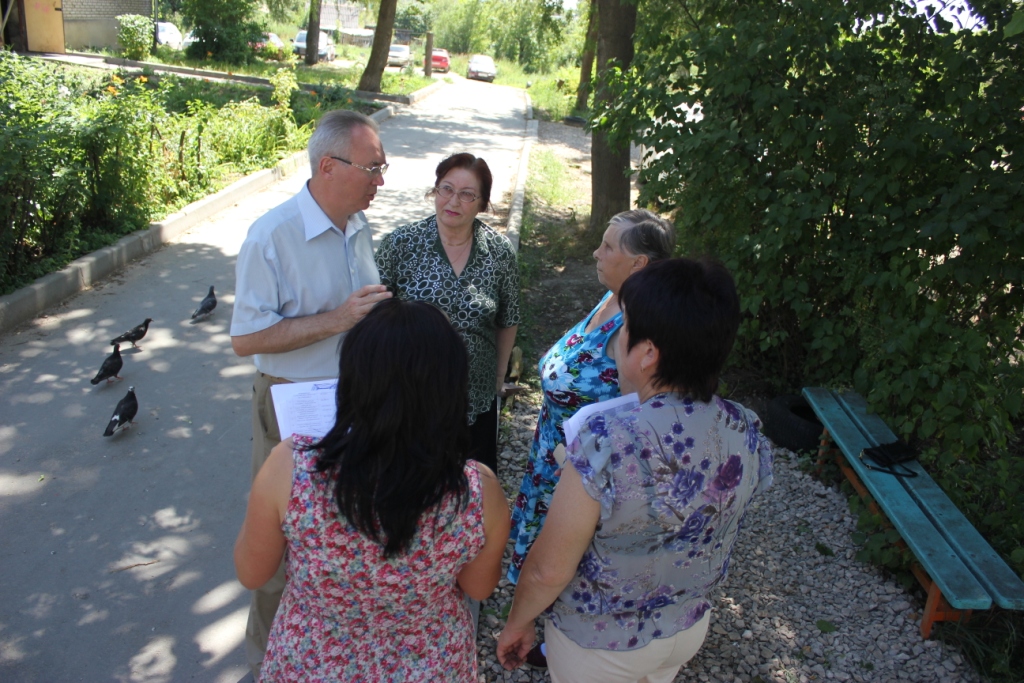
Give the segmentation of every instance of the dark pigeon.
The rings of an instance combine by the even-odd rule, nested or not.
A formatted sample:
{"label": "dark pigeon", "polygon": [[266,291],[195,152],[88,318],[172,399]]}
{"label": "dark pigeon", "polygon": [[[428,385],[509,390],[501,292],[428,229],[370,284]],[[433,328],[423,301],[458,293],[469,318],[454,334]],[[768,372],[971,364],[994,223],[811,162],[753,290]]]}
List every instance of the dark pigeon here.
{"label": "dark pigeon", "polygon": [[214,286],[210,286],[208,294],[202,301],[191,317],[194,321],[204,318],[210,315],[217,306],[217,300],[214,291]]}
{"label": "dark pigeon", "polygon": [[128,342],[130,342],[134,348],[139,348],[136,343],[147,335],[149,325],[152,320],[151,318],[146,318],[143,323],[125,332],[111,341],[111,345]]}
{"label": "dark pigeon", "polygon": [[111,418],[102,436],[108,437],[113,435],[115,430],[125,425],[133,424],[133,419],[138,411],[138,404],[134,389],[134,387],[129,387],[128,393],[119,401]]}
{"label": "dark pigeon", "polygon": [[113,353],[108,356],[104,361],[96,376],[91,380],[91,384],[96,385],[105,379],[108,383],[114,379],[120,380],[121,379],[118,375],[123,366],[123,360],[119,352],[119,344],[115,344]]}

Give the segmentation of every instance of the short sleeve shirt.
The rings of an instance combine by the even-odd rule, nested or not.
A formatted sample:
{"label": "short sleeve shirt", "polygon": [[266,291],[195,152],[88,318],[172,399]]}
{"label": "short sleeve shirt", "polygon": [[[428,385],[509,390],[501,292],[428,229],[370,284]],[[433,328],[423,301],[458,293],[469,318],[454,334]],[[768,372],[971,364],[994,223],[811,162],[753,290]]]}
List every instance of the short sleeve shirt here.
{"label": "short sleeve shirt", "polygon": [[699,621],[710,606],[708,594],[725,579],[742,518],[754,495],[770,486],[772,479],[772,448],[760,433],[758,416],[738,404],[715,396],[707,404],[670,393],[655,395],[636,408],[592,414],[566,453],[590,496],[601,503],[601,512],[596,532],[573,577],[552,608],[551,617],[557,629],[584,648],[630,651],[687,629]]}
{"label": "short sleeve shirt", "polygon": [[[373,252],[371,230],[361,212],[350,216],[344,231],[335,226],[312,197],[307,186],[296,195],[268,212],[252,225],[240,249],[236,265],[236,295],[230,331],[231,336],[242,336],[267,329],[283,319],[308,316],[333,310],[343,304],[352,292],[365,285],[379,283]],[[257,369],[266,374],[294,381],[321,379],[337,376],[342,335],[337,335],[286,353],[257,354],[253,359]]]}
{"label": "short sleeve shirt", "polygon": [[496,330],[520,324],[520,285],[516,254],[509,239],[479,220],[474,221],[473,242],[467,264],[460,275],[456,276],[440,240],[435,215],[423,220],[399,228],[384,238],[377,249],[376,260],[382,284],[387,285],[401,299],[430,302],[445,312],[466,343],[470,365],[469,394],[470,420],[489,409],[494,398],[497,369]]}

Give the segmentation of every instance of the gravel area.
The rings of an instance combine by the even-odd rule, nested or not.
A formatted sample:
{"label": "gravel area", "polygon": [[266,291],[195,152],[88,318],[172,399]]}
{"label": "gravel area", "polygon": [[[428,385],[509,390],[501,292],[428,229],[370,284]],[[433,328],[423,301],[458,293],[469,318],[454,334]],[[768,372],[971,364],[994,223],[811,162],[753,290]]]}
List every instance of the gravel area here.
{"label": "gravel area", "polygon": [[[826,680],[855,681],[859,683],[914,682],[943,683],[983,681],[955,650],[936,640],[922,641],[919,631],[921,601],[875,567],[857,562],[850,534],[856,527],[843,494],[800,472],[788,450],[776,450],[774,486],[752,504],[732,557],[730,574],[722,589],[712,597],[714,606],[709,634],[700,652],[678,675],[675,682],[770,683],[803,683]],[[500,452],[501,479],[511,505],[517,494],[536,423],[540,395],[535,392],[517,398],[509,418],[502,417]],[[480,681],[548,681],[548,673],[525,668],[505,673],[496,660],[494,647],[512,598],[512,588],[503,578],[496,593],[482,605],[478,642]],[[818,547],[833,551],[833,555],[822,554]],[[507,564],[511,553],[511,544],[504,555]]]}

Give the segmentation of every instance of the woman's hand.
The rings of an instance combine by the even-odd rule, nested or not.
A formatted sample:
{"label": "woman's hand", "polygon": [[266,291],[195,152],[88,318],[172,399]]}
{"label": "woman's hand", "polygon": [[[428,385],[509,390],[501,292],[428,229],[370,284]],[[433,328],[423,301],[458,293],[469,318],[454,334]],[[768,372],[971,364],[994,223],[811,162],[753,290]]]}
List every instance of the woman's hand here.
{"label": "woman's hand", "polygon": [[518,628],[509,624],[501,633],[498,640],[496,651],[499,662],[507,670],[511,670],[521,666],[526,656],[530,651],[536,639],[533,622]]}

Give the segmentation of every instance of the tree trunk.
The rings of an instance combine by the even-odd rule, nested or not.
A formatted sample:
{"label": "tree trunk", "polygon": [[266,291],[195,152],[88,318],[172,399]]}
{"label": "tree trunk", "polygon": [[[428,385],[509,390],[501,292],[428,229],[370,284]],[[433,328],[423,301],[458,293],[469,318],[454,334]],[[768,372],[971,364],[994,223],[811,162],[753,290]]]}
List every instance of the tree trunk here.
{"label": "tree trunk", "polygon": [[581,58],[581,69],[575,110],[586,110],[591,87],[591,79],[598,35],[598,13],[597,0],[591,0],[589,9],[588,26],[583,50]]}
{"label": "tree trunk", "polygon": [[306,52],[304,61],[306,65],[312,66],[318,63],[319,55],[319,42],[320,24],[321,4],[320,0],[311,0],[309,15],[307,26],[307,37]]}
{"label": "tree trunk", "polygon": [[387,63],[396,13],[397,0],[381,0],[381,3],[370,56],[358,85],[359,90],[371,92],[380,92],[380,86],[383,73]]}
{"label": "tree trunk", "polygon": [[[593,131],[592,136],[592,207],[590,223],[591,231],[601,232],[613,215],[630,208],[630,160],[628,143],[614,148],[610,143],[607,134],[601,131]],[[628,0],[595,0],[599,14],[597,51],[598,73],[594,104],[608,102],[612,98],[606,82],[609,62],[616,61],[623,68],[627,68],[631,63],[633,56],[633,37],[636,20],[636,5]]]}
{"label": "tree trunk", "polygon": [[432,60],[433,38],[433,32],[427,32],[426,35],[423,70],[424,76],[428,78],[432,77]]}

